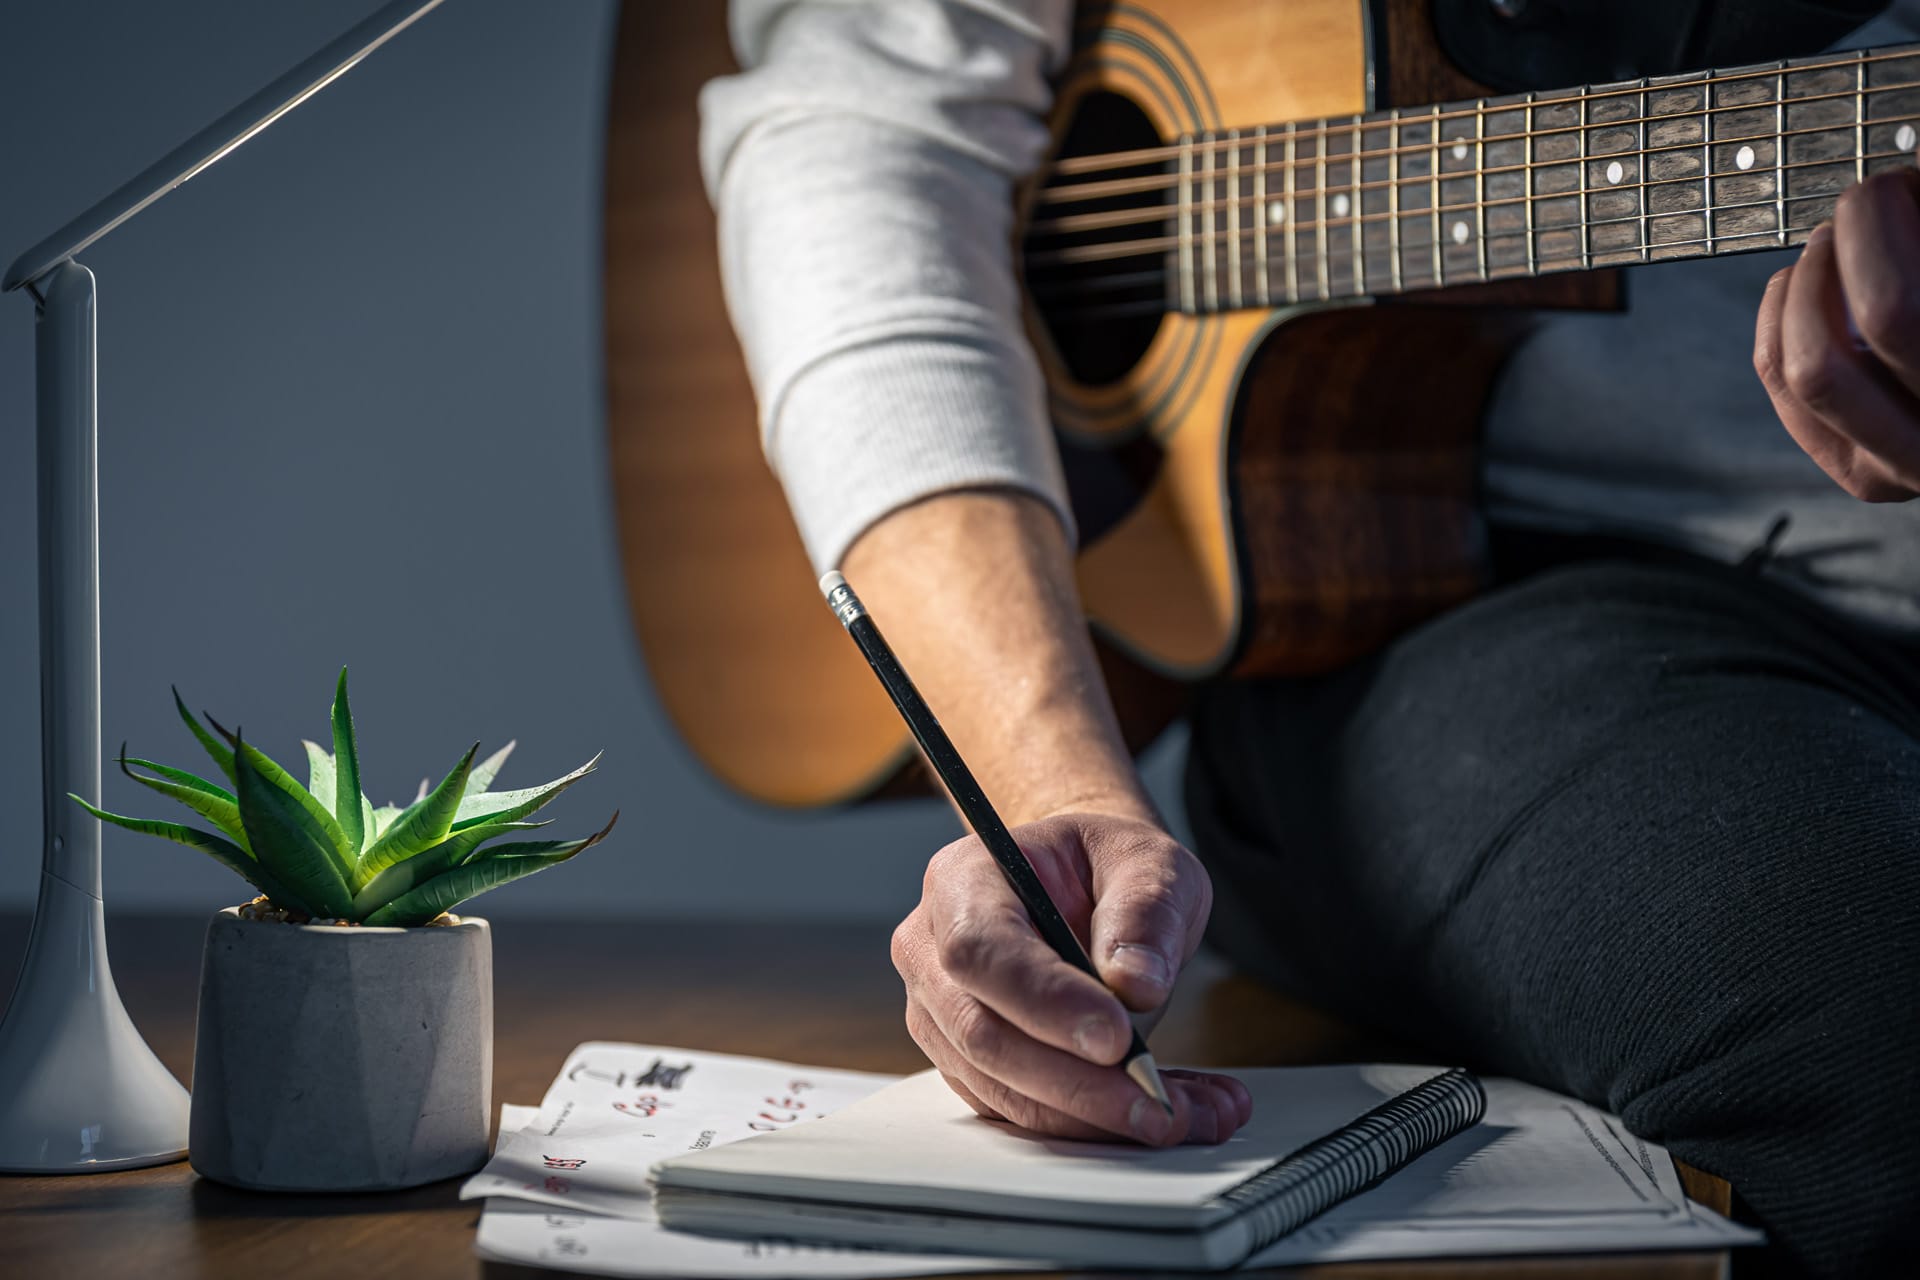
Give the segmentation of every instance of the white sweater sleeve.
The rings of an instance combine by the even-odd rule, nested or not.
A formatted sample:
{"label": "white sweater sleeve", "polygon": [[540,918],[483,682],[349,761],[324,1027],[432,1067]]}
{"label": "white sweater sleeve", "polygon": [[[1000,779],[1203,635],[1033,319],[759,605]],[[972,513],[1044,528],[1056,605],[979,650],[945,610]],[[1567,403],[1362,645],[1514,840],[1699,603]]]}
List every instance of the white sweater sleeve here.
{"label": "white sweater sleeve", "polygon": [[707,84],[701,96],[703,174],[719,216],[721,258],[728,303],[757,394],[763,449],[778,474],[816,570],[831,569],[861,532],[890,511],[929,494],[962,487],[1009,486],[1037,495],[1074,531],[1035,357],[1022,331],[1012,263],[1013,184],[1041,159],[1051,90],[1046,77],[1066,54],[1072,0],[732,0],[733,38],[743,72]]}

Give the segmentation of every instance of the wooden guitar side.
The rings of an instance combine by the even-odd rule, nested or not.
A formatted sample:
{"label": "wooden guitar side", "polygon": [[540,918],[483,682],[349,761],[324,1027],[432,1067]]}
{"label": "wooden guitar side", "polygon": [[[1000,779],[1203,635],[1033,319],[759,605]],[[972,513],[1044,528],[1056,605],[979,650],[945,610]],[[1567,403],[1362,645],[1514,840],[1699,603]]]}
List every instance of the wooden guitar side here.
{"label": "wooden guitar side", "polygon": [[[1319,310],[1166,316],[1144,358],[1120,380],[1095,388],[1073,382],[1036,326],[1059,429],[1088,446],[1151,441],[1159,464],[1143,503],[1081,556],[1080,583],[1131,740],[1148,741],[1181,706],[1179,676],[1325,669],[1354,657],[1475,587],[1480,539],[1472,502],[1477,423],[1486,390],[1524,320],[1512,307],[1610,305],[1612,279],[1589,274]],[[760,456],[751,394],[721,300],[712,224],[694,159],[697,86],[728,69],[723,5],[623,5],[606,141],[606,296],[608,431],[633,624],[663,706],[697,757],[733,788],[773,804],[806,806],[859,798],[901,777],[910,746],[888,702],[821,602],[779,489]],[[1084,8],[1085,44],[1060,86],[1063,117],[1089,91],[1120,91],[1145,109],[1162,135],[1474,96],[1434,49],[1424,0],[1132,0]],[[1366,101],[1369,53],[1385,69],[1373,104]]]}

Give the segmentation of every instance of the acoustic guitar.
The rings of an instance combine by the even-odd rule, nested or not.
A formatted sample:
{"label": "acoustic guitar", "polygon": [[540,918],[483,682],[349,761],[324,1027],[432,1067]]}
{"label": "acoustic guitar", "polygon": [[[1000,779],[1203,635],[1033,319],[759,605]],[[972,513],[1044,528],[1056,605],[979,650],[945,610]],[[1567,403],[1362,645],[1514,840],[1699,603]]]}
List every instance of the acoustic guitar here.
{"label": "acoustic guitar", "polygon": [[[1023,191],[1019,263],[1081,533],[1079,586],[1131,739],[1146,741],[1179,709],[1179,682],[1208,676],[1319,672],[1350,661],[1475,591],[1484,579],[1476,452],[1481,410],[1501,363],[1539,308],[1619,306],[1618,266],[1800,245],[1850,183],[1912,160],[1920,118],[1920,45],[1518,95],[1489,96],[1452,67],[1434,40],[1428,0],[1126,0],[1082,7],[1075,55],[1058,87],[1053,154]],[[759,446],[751,402],[718,298],[710,213],[661,183],[697,183],[690,152],[665,154],[658,121],[676,113],[690,144],[694,86],[726,69],[714,6],[625,6],[618,67],[667,38],[707,50],[616,76],[608,144],[607,327],[611,445],[632,617],[663,706],[697,756],[731,786],[771,804],[806,806],[860,798],[896,784],[911,754],[899,720],[824,606]],[[695,301],[668,314],[649,303],[668,288]]]}

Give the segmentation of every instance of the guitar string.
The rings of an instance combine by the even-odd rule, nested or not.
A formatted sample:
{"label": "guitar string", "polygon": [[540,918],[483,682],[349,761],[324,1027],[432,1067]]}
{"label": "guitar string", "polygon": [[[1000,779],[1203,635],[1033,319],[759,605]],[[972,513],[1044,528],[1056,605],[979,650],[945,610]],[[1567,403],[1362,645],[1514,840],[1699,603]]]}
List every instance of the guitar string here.
{"label": "guitar string", "polygon": [[[1469,283],[1476,284],[1528,279],[1534,276],[1590,269],[1579,254],[1540,262],[1531,267],[1516,263],[1512,269],[1497,268],[1485,276],[1463,271],[1462,278],[1407,281],[1400,290],[1375,289],[1362,293],[1303,294],[1279,300],[1280,306],[1300,302],[1331,301],[1354,297],[1389,296],[1398,292],[1417,292]],[[1104,303],[1048,309],[1050,315],[1080,318],[1179,313],[1197,317],[1211,312],[1181,312],[1163,298],[1128,302]],[[1650,250],[1661,251],[1763,237],[1772,240],[1777,233],[1767,232],[1743,236],[1700,237],[1648,245]],[[1643,259],[1638,246],[1597,252],[1596,258],[1612,254],[1633,255],[1614,262],[1596,262],[1595,267],[1627,266],[1666,260],[1661,258]],[[1794,236],[1812,232],[1814,225],[1789,227],[1784,234]],[[1271,307],[1250,307],[1243,310],[1263,310]]]}
{"label": "guitar string", "polygon": [[[1577,155],[1555,160],[1534,159],[1527,162],[1364,181],[1335,188],[1334,195],[1395,189],[1410,184],[1429,185],[1437,178],[1441,183],[1472,180],[1481,177],[1576,168],[1584,161]],[[1672,153],[1694,153],[1705,147],[1733,148],[1739,145],[1791,139],[1822,133],[1855,133],[1855,123],[1803,127],[1742,137],[1666,144],[1607,153],[1587,153],[1584,163],[1652,157]],[[1066,214],[1029,223],[1028,234],[1061,235],[1073,232],[1155,221],[1167,215],[1165,203],[1083,214]],[[1287,168],[1285,161],[1259,166],[1247,166],[1233,172],[1218,171],[1210,181],[1225,184],[1247,175]],[[1873,128],[1920,121],[1920,114],[1881,117],[1864,123]],[[1219,208],[1231,203],[1253,203],[1254,198],[1237,195],[1215,200]],[[1627,190],[1648,183],[1610,184],[1602,190]],[[1733,172],[1712,173],[1712,177],[1736,177],[1749,171],[1736,168]],[[1411,149],[1421,153],[1448,148],[1430,145]],[[1695,178],[1649,180],[1655,185],[1662,182],[1691,181]],[[1554,195],[1573,196],[1579,193],[1571,191]],[[1347,155],[1327,158],[1348,161]],[[1920,89],[1920,81],[1909,87]]]}
{"label": "guitar string", "polygon": [[[1037,295],[1066,296],[1076,292],[1098,292],[1140,286],[1151,281],[1164,282],[1168,273],[1164,266],[1120,273],[1064,279],[1030,288]],[[1726,231],[1696,239],[1662,241],[1646,240],[1643,244],[1625,245],[1599,250],[1604,254],[1640,254],[1681,245],[1708,244],[1720,241],[1775,240],[1811,229],[1815,225],[1747,231]],[[1634,215],[1589,221],[1583,225],[1590,229],[1653,222],[1681,217],[1704,218],[1709,211],[1703,208]],[[1359,261],[1363,266],[1375,255],[1392,251],[1376,246],[1370,255],[1368,246],[1330,244],[1323,254],[1330,262],[1344,266]],[[1544,235],[1577,233],[1583,224],[1567,224],[1561,226],[1496,232],[1483,238],[1489,244],[1532,236],[1536,242]],[[1776,206],[1772,197],[1715,207],[1711,213],[1733,212]],[[1837,192],[1791,198],[1791,203],[1802,205],[1837,202]],[[1425,243],[1409,246],[1424,256],[1434,247]],[[1427,217],[1428,210],[1417,210],[1403,216]],[[1525,265],[1500,263],[1498,270]],[[1465,247],[1442,246],[1443,252]],[[1547,265],[1542,271],[1556,269]]]}
{"label": "guitar string", "polygon": [[[1694,111],[1493,136],[1472,140],[1463,138],[1403,144],[1380,149],[1313,156],[1293,166],[1325,160],[1347,162],[1383,159],[1448,150],[1462,146],[1485,146],[1507,142],[1536,142],[1539,138],[1565,134],[1591,135],[1607,129],[1631,129],[1668,120],[1689,120],[1736,111],[1770,111],[1781,105],[1793,106],[1817,101],[1860,101],[1864,95],[1855,89],[1770,103],[1707,108]],[[1133,178],[1070,184],[1043,183],[1034,192],[1035,203],[1060,204],[1161,190],[1179,185],[1179,177],[1162,172]],[[1215,175],[1221,177],[1286,168],[1288,162],[1280,161],[1259,165],[1233,164],[1231,172],[1215,169]],[[1806,126],[1790,133],[1877,125],[1896,119],[1887,117],[1829,125]],[[1863,97],[1920,89],[1920,81],[1868,88]],[[1691,147],[1738,142],[1742,140],[1709,138],[1670,146]],[[1418,126],[1432,117],[1409,117],[1399,127]],[[1224,145],[1245,149],[1250,143],[1243,137]],[[1351,124],[1338,131],[1343,138],[1355,131]],[[1625,151],[1607,154],[1624,156],[1635,152]],[[1364,128],[1387,129],[1383,123]],[[1771,137],[1773,133],[1761,133],[1750,137]],[[1573,158],[1548,163],[1573,163]],[[1269,133],[1269,143],[1277,136]]]}
{"label": "guitar string", "polygon": [[[1148,274],[1165,281],[1167,268],[1156,267],[1115,274],[1069,278],[1047,283],[1042,287],[1029,286],[1037,294],[1045,291],[1059,297],[1073,291],[1097,291],[1136,286]],[[1644,247],[1649,251],[1677,244],[1710,243],[1717,239],[1744,241],[1764,238],[1774,239],[1806,228],[1769,229],[1742,232],[1724,231],[1697,241],[1644,241]],[[1584,223],[1588,230],[1684,217],[1703,218],[1707,210],[1692,209],[1660,213],[1636,214]],[[1358,260],[1363,264],[1391,250],[1376,246],[1370,255],[1367,246],[1330,244],[1324,255],[1332,263],[1347,266]],[[1519,240],[1531,234],[1536,242],[1544,235],[1577,233],[1583,224],[1567,224],[1562,226],[1492,233],[1484,238],[1486,243]],[[1770,198],[1719,207],[1713,212],[1732,212],[1773,206],[1776,202]],[[1799,205],[1838,201],[1836,193],[1794,198],[1792,202]],[[1601,253],[1641,253],[1642,244],[1600,249]],[[1407,246],[1421,255],[1431,254],[1432,244],[1423,243]],[[1463,250],[1469,246],[1442,245],[1443,252]],[[1310,250],[1297,256],[1310,256],[1316,251]],[[1424,218],[1427,210],[1414,211]]]}
{"label": "guitar string", "polygon": [[[1580,200],[1582,193],[1568,192],[1551,195],[1520,196],[1401,210],[1398,215],[1389,211],[1303,218],[1263,231],[1269,237],[1325,231],[1389,222],[1394,218],[1427,217],[1474,213],[1489,209],[1558,200]],[[1028,266],[1066,265],[1137,257],[1163,252],[1170,248],[1225,240],[1227,232],[1189,229],[1178,235],[1091,243],[1036,250],[1023,255]],[[1861,153],[1840,158],[1771,165],[1751,170],[1617,184],[1584,193],[1586,201],[1613,193],[1736,179],[1750,172],[1757,179],[1797,170],[1829,167],[1909,157],[1906,150]],[[1581,219],[1565,225],[1567,230],[1647,219],[1723,212],[1775,203],[1776,199],[1795,201],[1839,196],[1837,191],[1800,195],[1769,195],[1765,200],[1732,204],[1709,203],[1695,208],[1642,212],[1612,220]],[[1405,179],[1402,185],[1431,186],[1432,179]],[[1170,222],[1178,215],[1164,208],[1155,221]],[[1488,240],[1524,233],[1505,232],[1481,238]],[[1243,238],[1263,232],[1250,228],[1238,233]],[[1224,200],[1214,207],[1225,208]]]}
{"label": "guitar string", "polygon": [[[1862,51],[1828,62],[1798,66],[1779,64],[1721,73],[1705,72],[1675,83],[1653,84],[1651,79],[1619,83],[1620,87],[1587,88],[1564,96],[1534,101],[1534,106],[1576,105],[1614,98],[1635,97],[1644,93],[1667,93],[1774,77],[1853,69],[1873,63],[1920,57],[1920,42],[1878,51]],[[1498,98],[1476,100],[1473,105],[1449,112],[1435,112],[1415,107],[1390,109],[1387,113],[1356,114],[1335,125],[1331,116],[1307,130],[1295,130],[1296,139],[1351,133],[1355,125],[1377,120],[1381,126],[1392,122],[1388,117],[1399,110],[1421,110],[1419,117],[1406,117],[1406,123],[1417,124],[1469,118],[1483,113],[1525,109],[1527,102]],[[1124,152],[1065,158],[1055,163],[1053,172],[1070,174],[1128,167],[1177,157],[1183,144],[1176,143]],[[1858,86],[1841,94],[1782,99],[1790,104],[1833,96],[1854,96]],[[1201,144],[1196,150],[1223,148],[1232,144],[1216,136],[1214,141]],[[1701,113],[1690,111],[1650,119],[1677,118]],[[1287,128],[1284,122],[1263,126],[1271,130]],[[1730,106],[1711,110],[1735,110],[1748,108]],[[1885,86],[1868,86],[1869,93]],[[1773,103],[1759,103],[1752,106],[1767,107]],[[1514,140],[1526,135],[1507,135]]]}

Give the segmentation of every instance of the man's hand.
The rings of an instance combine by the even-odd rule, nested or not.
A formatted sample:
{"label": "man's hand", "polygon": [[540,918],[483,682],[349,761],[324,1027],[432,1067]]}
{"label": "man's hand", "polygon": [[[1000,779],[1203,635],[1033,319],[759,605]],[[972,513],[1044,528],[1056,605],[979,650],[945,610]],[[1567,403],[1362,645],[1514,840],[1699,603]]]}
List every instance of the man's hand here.
{"label": "man's hand", "polygon": [[1132,1034],[1126,1011],[1156,1011],[1168,997],[1179,969],[1198,947],[1211,903],[1209,879],[1194,856],[1153,824],[1128,818],[1075,813],[1038,821],[1012,830],[1062,913],[1083,939],[1105,985],[1058,958],[1035,931],[1020,902],[981,843],[971,836],[941,849],[928,866],[921,903],[894,932],[893,957],[907,987],[907,1024],[914,1038],[951,1085],[978,1113],[1042,1132],[1078,1138],[1128,1138],[1152,1145],[1224,1141],[1251,1116],[1251,1099],[1244,1086],[1228,1077],[1194,1072],[1165,1073],[1175,1112],[1171,1119],[1119,1069]]}
{"label": "man's hand", "polygon": [[1920,494],[1920,171],[1906,169],[1875,175],[1841,195],[1833,221],[1814,230],[1797,264],[1772,276],[1761,303],[1756,329],[1755,366],[1783,424],[1802,448],[1849,494],[1869,502],[1904,501]]}

